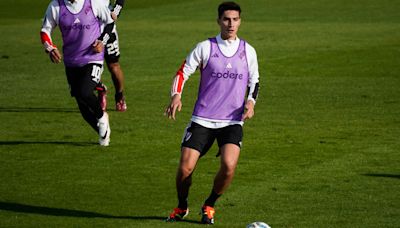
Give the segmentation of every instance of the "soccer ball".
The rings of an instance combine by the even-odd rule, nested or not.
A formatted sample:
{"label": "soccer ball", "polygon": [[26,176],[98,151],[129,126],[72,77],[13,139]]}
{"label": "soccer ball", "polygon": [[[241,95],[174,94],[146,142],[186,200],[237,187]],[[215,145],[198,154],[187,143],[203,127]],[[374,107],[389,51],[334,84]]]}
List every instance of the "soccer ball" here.
{"label": "soccer ball", "polygon": [[247,225],[246,228],[271,228],[269,225],[263,222],[254,222],[252,223]]}

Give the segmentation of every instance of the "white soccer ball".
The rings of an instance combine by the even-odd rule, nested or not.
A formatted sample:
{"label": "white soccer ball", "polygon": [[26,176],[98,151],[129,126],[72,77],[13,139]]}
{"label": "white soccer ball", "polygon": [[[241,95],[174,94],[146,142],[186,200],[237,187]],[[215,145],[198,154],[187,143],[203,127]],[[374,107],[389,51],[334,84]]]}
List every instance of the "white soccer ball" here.
{"label": "white soccer ball", "polygon": [[252,223],[247,225],[246,228],[271,228],[269,225],[263,222],[254,222]]}

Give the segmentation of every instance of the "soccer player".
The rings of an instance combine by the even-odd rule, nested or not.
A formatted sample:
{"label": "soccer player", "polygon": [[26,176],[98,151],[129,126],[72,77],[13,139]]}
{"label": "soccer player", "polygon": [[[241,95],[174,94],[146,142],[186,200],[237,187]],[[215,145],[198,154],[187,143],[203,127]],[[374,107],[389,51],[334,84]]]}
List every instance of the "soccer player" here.
{"label": "soccer player", "polygon": [[[114,24],[114,28],[112,30],[111,36],[107,37],[107,41],[105,47],[105,59],[109,72],[110,72],[115,89],[115,97],[116,110],[121,112],[125,112],[127,110],[127,106],[123,92],[124,90],[124,75],[119,62],[120,55],[118,34],[116,28],[116,24]],[[114,7],[111,7],[110,0],[103,0],[107,6],[110,6],[112,18],[116,21],[119,17],[122,9],[124,5],[124,0],[116,0]],[[96,87],[96,88],[102,109],[105,111],[107,106],[107,88],[104,84],[100,82]]]}
{"label": "soccer player", "polygon": [[214,224],[214,206],[217,200],[227,189],[233,178],[239,157],[243,135],[242,126],[245,120],[252,118],[254,114],[254,108],[258,92],[259,82],[258,63],[255,49],[242,39],[238,38],[237,34],[241,21],[241,9],[239,5],[233,2],[224,2],[219,5],[217,22],[220,27],[220,34],[197,44],[197,45],[188,56],[178,71],[173,81],[170,104],[166,107],[165,114],[175,120],[176,112],[181,110],[182,104],[181,100],[182,90],[186,81],[199,67],[201,76],[197,99],[192,116],[191,121],[186,129],[182,140],[180,161],[176,176],[176,185],[178,201],[178,205],[168,217],[166,221],[176,221],[181,220],[189,214],[188,201],[189,189],[191,185],[193,172],[200,157],[205,155],[216,139],[219,147],[220,167],[214,179],[213,186],[210,194],[201,208],[201,222],[207,224]]}
{"label": "soccer player", "polygon": [[[111,34],[114,22],[108,9],[101,0],[52,0],[48,6],[41,30],[41,40],[47,53],[53,63],[57,63],[64,62],[67,79],[70,88],[71,96],[75,97],[77,103],[82,116],[99,135],[99,145],[108,147],[111,133],[108,114],[101,109],[100,104],[94,92],[94,88],[100,80],[103,71],[104,49],[103,39]],[[61,32],[63,43],[63,57],[58,49],[53,43],[51,37],[52,32],[56,26],[59,26]],[[101,24],[106,24],[103,34],[101,32]]]}

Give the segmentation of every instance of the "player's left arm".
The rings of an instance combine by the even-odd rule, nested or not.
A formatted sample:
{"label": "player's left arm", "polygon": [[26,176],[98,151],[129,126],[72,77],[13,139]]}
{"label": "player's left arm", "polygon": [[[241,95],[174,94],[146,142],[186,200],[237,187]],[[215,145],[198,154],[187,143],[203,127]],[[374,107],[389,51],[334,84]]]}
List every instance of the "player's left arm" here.
{"label": "player's left arm", "polygon": [[120,16],[122,9],[123,9],[125,0],[116,0],[115,4],[111,13],[112,18],[116,21]]}
{"label": "player's left arm", "polygon": [[259,79],[258,64],[256,52],[249,44],[247,48],[246,46],[248,63],[249,73],[249,77],[247,93],[248,94],[247,99],[245,106],[245,111],[242,117],[243,122],[244,120],[251,119],[254,115],[254,108],[258,97],[259,85]]}

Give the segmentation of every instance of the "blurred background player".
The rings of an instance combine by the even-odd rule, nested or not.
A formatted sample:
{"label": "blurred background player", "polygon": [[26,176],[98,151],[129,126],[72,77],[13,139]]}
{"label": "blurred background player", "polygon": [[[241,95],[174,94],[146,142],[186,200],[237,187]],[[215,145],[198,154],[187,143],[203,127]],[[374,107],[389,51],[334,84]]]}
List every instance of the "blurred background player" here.
{"label": "blurred background player", "polygon": [[[75,97],[77,103],[82,116],[99,135],[99,145],[108,147],[111,133],[108,114],[102,110],[98,99],[94,93],[94,89],[99,82],[103,71],[104,51],[104,38],[109,37],[114,26],[114,21],[111,16],[110,11],[101,0],[52,0],[48,6],[41,30],[41,40],[47,53],[53,63],[59,63],[64,62],[67,79],[70,88],[71,96]],[[63,44],[63,57],[52,41],[51,34],[56,26],[59,26],[61,32]],[[103,24],[105,25],[102,34],[100,29]]]}
{"label": "blurred background player", "polygon": [[[176,187],[178,199],[178,205],[168,217],[166,221],[176,221],[181,220],[189,213],[188,202],[189,191],[192,181],[192,176],[199,158],[206,154],[216,139],[219,147],[220,163],[220,168],[214,179],[214,183],[210,194],[201,208],[201,222],[207,224],[214,224],[214,204],[229,186],[233,178],[239,157],[243,134],[242,126],[245,120],[254,117],[254,106],[257,98],[259,81],[258,63],[255,49],[245,41],[236,37],[241,21],[240,15],[241,11],[240,6],[233,2],[225,2],[219,5],[217,21],[220,27],[220,34],[199,43],[188,56],[177,73],[172,86],[171,100],[165,112],[169,118],[175,119],[176,110],[180,111],[182,106],[181,97],[183,87],[186,80],[199,68],[201,73],[198,95],[190,123],[186,129],[182,140],[180,161],[176,176]],[[246,100],[246,90],[248,94]]]}
{"label": "blurred background player", "polygon": [[[116,29],[116,25],[115,23],[110,37],[107,37],[105,45],[105,59],[107,67],[111,75],[112,80],[115,88],[115,97],[116,110],[124,113],[127,109],[127,105],[125,100],[124,91],[124,75],[120,65],[119,60],[120,55],[118,34]],[[120,15],[122,9],[124,5],[124,0],[116,0],[114,7],[111,5],[109,0],[103,0],[110,9],[112,18],[116,21]],[[107,107],[107,87],[101,81],[96,87],[96,88],[102,109],[105,111]]]}

